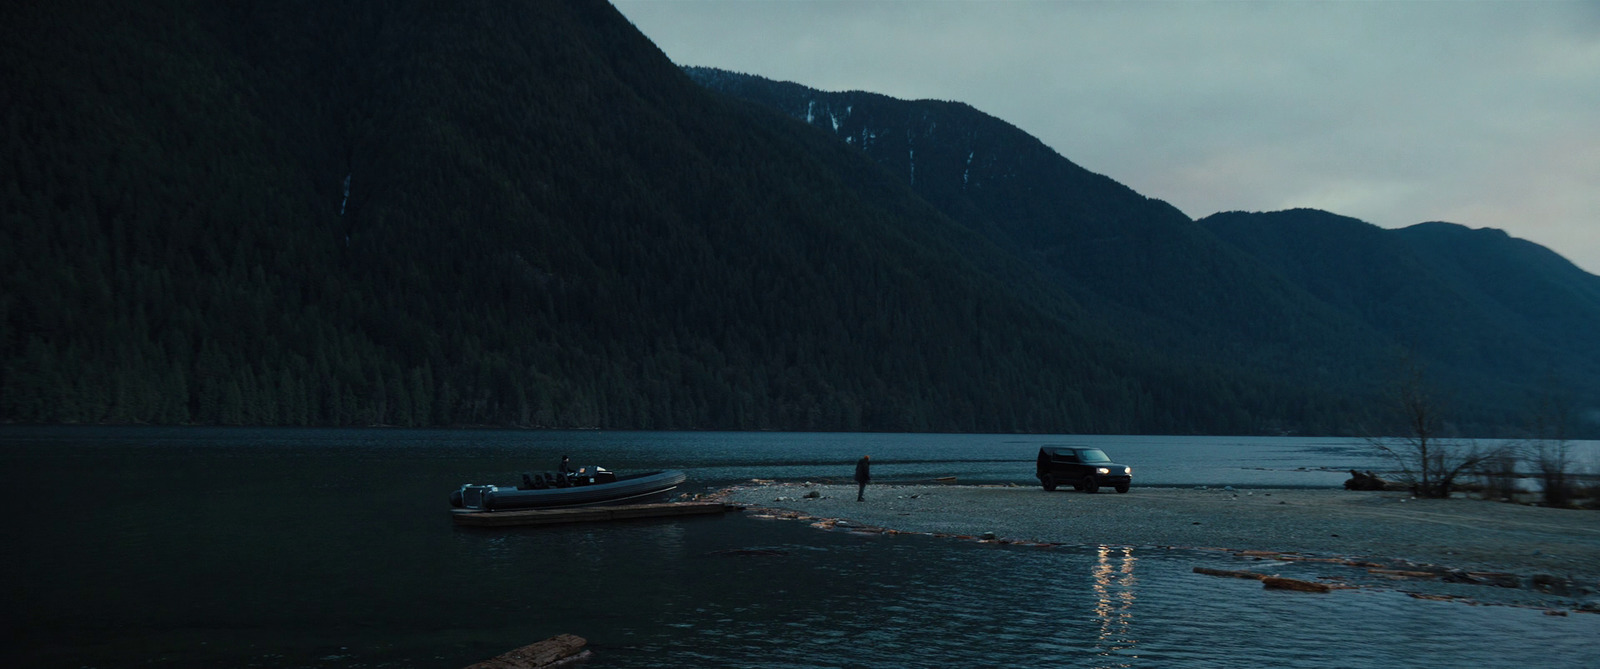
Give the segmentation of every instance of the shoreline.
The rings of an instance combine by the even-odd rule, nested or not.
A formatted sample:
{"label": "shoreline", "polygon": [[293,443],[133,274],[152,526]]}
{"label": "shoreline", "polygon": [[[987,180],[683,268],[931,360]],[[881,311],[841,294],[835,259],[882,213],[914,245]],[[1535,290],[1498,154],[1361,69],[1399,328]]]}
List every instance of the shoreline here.
{"label": "shoreline", "polygon": [[[1088,546],[1103,545],[1228,551],[1244,559],[1338,563],[1364,568],[1358,579],[1401,582],[1424,597],[1458,598],[1463,585],[1479,599],[1505,599],[1538,606],[1567,606],[1600,613],[1600,515],[1593,511],[1559,509],[1463,499],[1416,499],[1402,492],[1323,489],[1135,488],[1128,493],[1080,493],[1011,485],[868,485],[865,502],[855,502],[855,485],[761,481],[730,487],[715,495],[724,500],[830,528],[924,534],[1032,545]],[[1387,572],[1405,572],[1412,578],[1398,578]]]}

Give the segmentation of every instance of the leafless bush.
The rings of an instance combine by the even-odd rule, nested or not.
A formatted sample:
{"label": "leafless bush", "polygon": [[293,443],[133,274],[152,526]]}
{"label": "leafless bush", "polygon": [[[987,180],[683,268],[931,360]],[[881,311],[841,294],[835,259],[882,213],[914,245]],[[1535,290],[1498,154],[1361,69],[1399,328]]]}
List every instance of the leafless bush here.
{"label": "leafless bush", "polygon": [[1543,439],[1534,441],[1533,452],[1534,461],[1542,487],[1542,497],[1544,505],[1564,507],[1572,504],[1574,497],[1574,480],[1572,469],[1573,464],[1570,444],[1564,439]]}
{"label": "leafless bush", "polygon": [[1407,437],[1368,440],[1373,446],[1393,459],[1398,467],[1398,479],[1409,486],[1412,492],[1419,497],[1443,498],[1459,487],[1457,481],[1474,472],[1482,469],[1485,462],[1501,457],[1506,450],[1500,447],[1485,449],[1471,440]]}
{"label": "leafless bush", "polygon": [[1407,363],[1404,375],[1396,385],[1390,404],[1399,420],[1398,437],[1377,437],[1368,439],[1369,444],[1395,461],[1399,469],[1399,479],[1410,486],[1413,493],[1420,497],[1447,498],[1460,477],[1471,472],[1478,471],[1487,460],[1501,456],[1507,449],[1503,447],[1484,449],[1472,441],[1444,437],[1441,411],[1429,394],[1420,367]]}
{"label": "leafless bush", "polygon": [[1485,498],[1511,501],[1515,499],[1518,491],[1518,472],[1519,458],[1516,450],[1511,448],[1502,448],[1498,453],[1485,459],[1478,470],[1483,482],[1483,494]]}
{"label": "leafless bush", "polygon": [[[1567,439],[1568,404],[1560,399],[1560,395],[1552,390],[1546,393],[1540,402],[1535,414],[1534,436],[1528,448],[1542,486],[1542,501],[1547,506],[1567,507],[1573,505],[1574,493],[1574,460],[1571,445]],[[1546,384],[1553,388],[1555,384],[1551,381]]]}
{"label": "leafless bush", "polygon": [[1570,495],[1570,505],[1581,508],[1600,509],[1600,460],[1591,459],[1586,469],[1579,468],[1576,472],[1566,478]]}

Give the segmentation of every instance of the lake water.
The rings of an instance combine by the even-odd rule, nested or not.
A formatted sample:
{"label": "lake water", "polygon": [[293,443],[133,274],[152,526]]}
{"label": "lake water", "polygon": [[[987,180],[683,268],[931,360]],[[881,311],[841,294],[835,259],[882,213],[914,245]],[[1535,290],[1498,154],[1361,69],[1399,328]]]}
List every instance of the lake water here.
{"label": "lake water", "polygon": [[[1532,663],[1547,667],[1599,667],[1600,615],[1547,616],[1533,609],[1417,600],[1395,591],[1365,589],[1324,595],[1266,591],[1250,582],[1193,575],[1192,566],[1238,568],[1225,554],[1140,547],[1028,548],[913,536],[861,535],[735,514],[600,525],[480,530],[455,527],[447,514],[447,493],[463,482],[510,483],[523,471],[554,469],[561,456],[626,472],[678,467],[689,474],[688,493],[752,479],[848,481],[857,457],[872,454],[876,481],[909,482],[954,475],[961,483],[1033,483],[1030,464],[1040,444],[1095,444],[1134,469],[1138,486],[1338,487],[1348,470],[1386,467],[1363,443],[1336,439],[959,435],[0,427],[0,485],[11,513],[3,549],[4,624],[11,636],[0,656],[6,667],[460,667],[558,633],[588,638],[595,667],[700,666],[1453,667]],[[1578,443],[1580,462],[1600,451],[1600,443]]]}

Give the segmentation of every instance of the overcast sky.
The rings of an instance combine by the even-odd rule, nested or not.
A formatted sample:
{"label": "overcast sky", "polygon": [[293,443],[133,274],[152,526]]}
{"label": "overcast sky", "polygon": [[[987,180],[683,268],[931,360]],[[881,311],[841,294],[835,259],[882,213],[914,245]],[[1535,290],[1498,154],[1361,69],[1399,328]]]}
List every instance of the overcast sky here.
{"label": "overcast sky", "polygon": [[959,100],[1020,127],[1077,164],[1171,203],[1196,219],[1219,211],[1318,208],[1392,228],[1438,220],[1500,229],[1551,248],[1591,273],[1600,273],[1600,2],[1204,2],[653,0],[614,0],[614,4],[676,64],[718,67],[831,91],[864,90],[906,99]]}

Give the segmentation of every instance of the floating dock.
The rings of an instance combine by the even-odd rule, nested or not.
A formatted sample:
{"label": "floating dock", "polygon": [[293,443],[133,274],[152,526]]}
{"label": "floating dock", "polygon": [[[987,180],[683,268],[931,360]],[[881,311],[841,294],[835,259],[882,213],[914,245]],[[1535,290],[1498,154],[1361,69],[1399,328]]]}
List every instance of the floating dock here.
{"label": "floating dock", "polygon": [[743,509],[745,507],[717,502],[667,502],[660,503],[583,507],[559,509],[537,509],[487,512],[452,512],[456,525],[480,527],[501,527],[596,522],[710,514]]}

